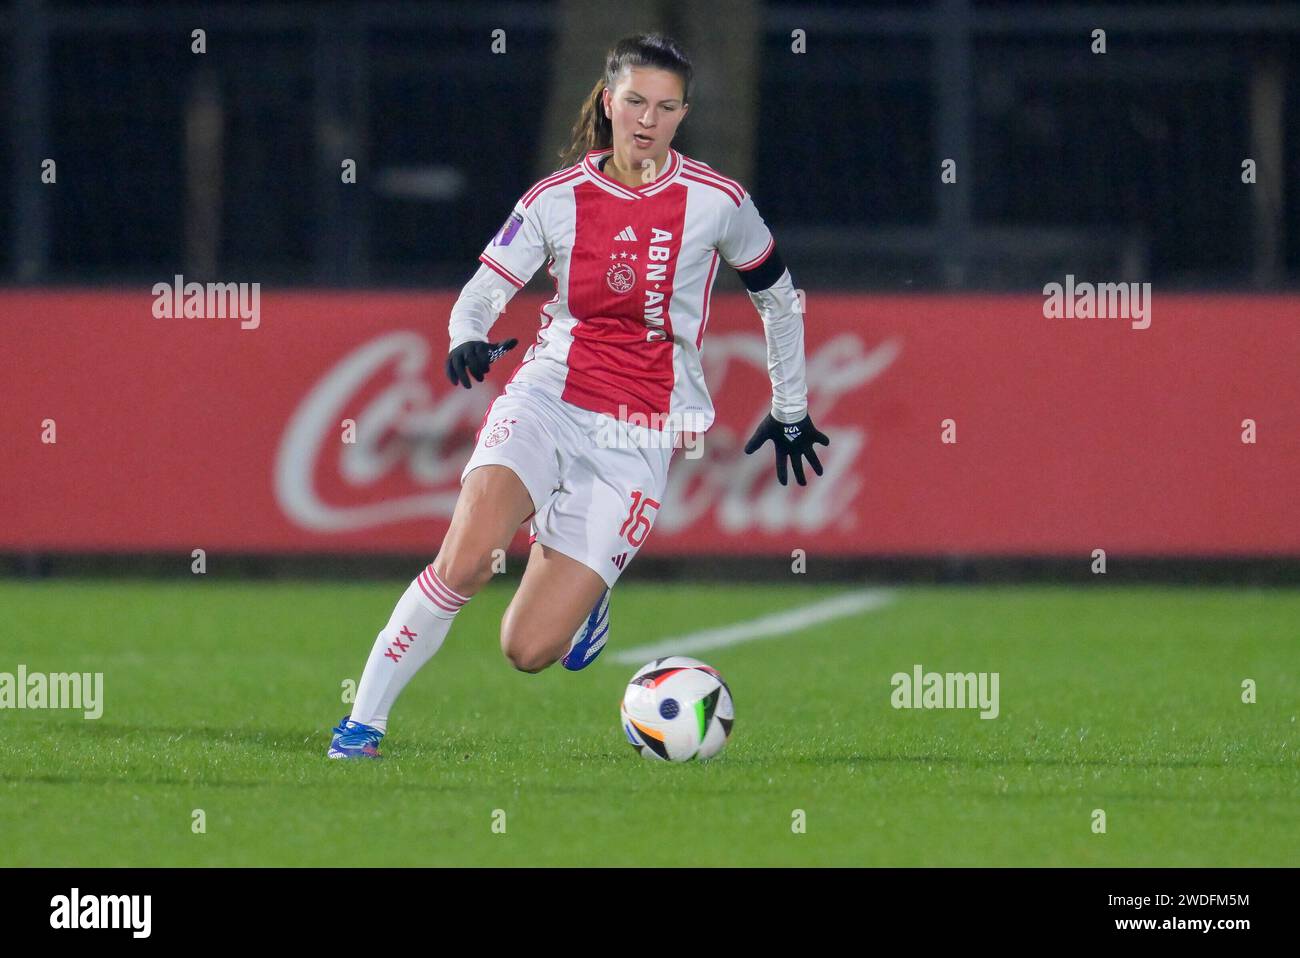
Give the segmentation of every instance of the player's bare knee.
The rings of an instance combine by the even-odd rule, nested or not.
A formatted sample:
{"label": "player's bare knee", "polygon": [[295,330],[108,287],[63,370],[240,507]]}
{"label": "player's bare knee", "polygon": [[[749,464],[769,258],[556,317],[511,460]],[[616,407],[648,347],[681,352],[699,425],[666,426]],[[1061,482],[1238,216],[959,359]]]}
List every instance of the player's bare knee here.
{"label": "player's bare knee", "polygon": [[512,608],[508,608],[501,625],[501,644],[502,652],[513,667],[520,671],[532,673],[540,672],[555,661],[555,657],[549,654],[545,645],[537,641],[538,637],[535,630],[526,629],[517,623],[512,613]]}
{"label": "player's bare knee", "polygon": [[503,623],[501,643],[503,653],[512,666],[517,670],[529,673],[537,673],[549,666],[555,660],[537,644],[526,640]]}
{"label": "player's bare knee", "polygon": [[463,596],[472,596],[484,587],[492,577],[492,559],[490,553],[479,557],[463,549],[441,550],[434,562],[434,569],[447,587]]}
{"label": "player's bare knee", "polygon": [[542,671],[553,664],[554,660],[551,656],[535,649],[523,648],[512,646],[505,650],[506,657],[514,668],[519,671],[534,674]]}

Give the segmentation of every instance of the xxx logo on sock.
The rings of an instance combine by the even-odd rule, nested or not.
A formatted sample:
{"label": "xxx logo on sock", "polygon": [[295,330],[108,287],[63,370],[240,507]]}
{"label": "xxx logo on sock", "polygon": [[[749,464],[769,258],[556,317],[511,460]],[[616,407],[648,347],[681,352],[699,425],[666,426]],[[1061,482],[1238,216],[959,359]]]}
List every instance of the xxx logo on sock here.
{"label": "xxx logo on sock", "polygon": [[[401,656],[400,653],[395,653],[394,648],[400,649],[403,653],[408,650],[418,634],[413,632],[408,627],[403,626],[400,635],[393,640],[389,648],[385,653],[385,657],[391,658],[394,662],[398,662]],[[406,643],[402,642],[402,637],[405,637],[411,641]]]}

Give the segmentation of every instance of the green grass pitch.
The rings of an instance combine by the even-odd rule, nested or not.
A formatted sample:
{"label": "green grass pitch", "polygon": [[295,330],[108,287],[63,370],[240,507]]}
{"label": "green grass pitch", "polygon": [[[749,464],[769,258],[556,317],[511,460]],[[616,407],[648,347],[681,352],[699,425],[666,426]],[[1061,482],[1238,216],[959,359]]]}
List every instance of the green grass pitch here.
{"label": "green grass pitch", "polygon": [[[635,666],[609,663],[613,651],[790,608],[846,591],[842,586],[689,586],[621,583],[612,597],[612,643],[584,672],[515,673],[500,654],[497,628],[514,583],[496,583],[467,606],[443,649],[413,682],[395,708],[381,763],[327,762],[328,729],[343,715],[342,682],[359,676],[371,643],[406,584],[228,583],[209,579],[182,583],[123,581],[0,582],[0,672],[104,672],[104,714],[92,722],[71,711],[0,710],[0,864],[8,866],[413,865],[1172,865],[1291,865],[1300,860],[1300,594],[1293,591],[1022,587],[901,589],[890,606],[794,633],[702,653],[727,677],[738,716],[730,745],[714,761],[672,766],[640,760],[620,732],[617,703]],[[1000,673],[1000,716],[982,721],[975,711],[894,710],[889,677],[918,663],[927,670]],[[1242,704],[1242,680],[1258,683],[1258,703]],[[1093,833],[1093,809],[1106,812],[1106,834]],[[206,833],[191,831],[194,809],[205,811]],[[793,831],[795,809],[804,811],[806,832]]]}

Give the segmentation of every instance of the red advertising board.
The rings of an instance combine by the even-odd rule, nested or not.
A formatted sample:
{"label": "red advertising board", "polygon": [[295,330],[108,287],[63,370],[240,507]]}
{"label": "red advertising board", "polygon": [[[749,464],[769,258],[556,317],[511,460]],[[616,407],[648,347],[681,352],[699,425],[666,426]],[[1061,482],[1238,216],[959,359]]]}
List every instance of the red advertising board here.
{"label": "red advertising board", "polygon": [[[762,325],[745,295],[715,296],[702,358],[719,417],[693,460],[678,450],[646,553],[887,554],[1088,554],[1091,550],[1148,555],[1300,555],[1300,298],[1156,293],[1146,330],[1120,319],[1045,318],[1042,295],[874,296],[812,293],[805,337],[811,413],[832,444],[820,452],[827,473],[804,488],[776,484],[771,446],[748,458],[740,449],[771,400]],[[456,502],[460,472],[486,409],[533,338],[542,297],[521,292],[495,326],[493,339],[516,335],[522,344],[474,390],[452,389],[443,372],[451,292],[264,292],[257,328],[242,328],[239,319],[154,318],[152,291],[0,293],[4,318],[0,550],[434,553]],[[344,419],[356,420],[356,442],[343,442]]]}

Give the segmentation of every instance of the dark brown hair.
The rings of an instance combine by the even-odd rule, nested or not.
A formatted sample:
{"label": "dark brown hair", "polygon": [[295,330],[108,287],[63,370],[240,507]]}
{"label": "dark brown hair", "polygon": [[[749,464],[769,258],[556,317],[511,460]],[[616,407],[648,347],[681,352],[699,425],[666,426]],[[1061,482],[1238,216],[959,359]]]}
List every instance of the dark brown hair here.
{"label": "dark brown hair", "polygon": [[627,68],[655,68],[672,72],[681,78],[683,86],[683,105],[688,102],[693,70],[689,57],[674,40],[662,34],[643,34],[621,38],[607,54],[604,73],[585,100],[577,121],[573,128],[570,146],[560,154],[563,166],[573,165],[588,152],[607,148],[612,145],[612,124],[602,108],[602,93],[607,88],[613,89],[622,71]]}

